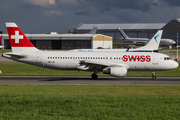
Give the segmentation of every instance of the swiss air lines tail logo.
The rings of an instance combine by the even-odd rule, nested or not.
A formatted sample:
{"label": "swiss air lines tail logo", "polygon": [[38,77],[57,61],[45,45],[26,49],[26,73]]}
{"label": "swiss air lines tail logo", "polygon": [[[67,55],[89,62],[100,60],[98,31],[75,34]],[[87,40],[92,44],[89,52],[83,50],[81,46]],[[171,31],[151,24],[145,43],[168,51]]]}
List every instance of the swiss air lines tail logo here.
{"label": "swiss air lines tail logo", "polygon": [[11,35],[11,39],[15,39],[15,43],[19,43],[19,40],[22,39],[23,39],[23,35],[19,35],[19,31],[15,31],[15,35]]}
{"label": "swiss air lines tail logo", "polygon": [[24,34],[18,27],[7,27],[7,30],[8,32],[11,45],[11,47],[34,47],[34,46]]}
{"label": "swiss air lines tail logo", "polygon": [[157,40],[160,35],[158,33],[154,38],[157,43],[159,42]]}

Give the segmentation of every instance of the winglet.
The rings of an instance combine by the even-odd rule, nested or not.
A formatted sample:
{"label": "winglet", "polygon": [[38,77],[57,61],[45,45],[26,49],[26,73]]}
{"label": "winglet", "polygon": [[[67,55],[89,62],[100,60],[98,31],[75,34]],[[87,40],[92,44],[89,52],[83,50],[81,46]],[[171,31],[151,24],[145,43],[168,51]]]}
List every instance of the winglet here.
{"label": "winglet", "polygon": [[98,27],[94,27],[88,34],[96,34],[97,28]]}
{"label": "winglet", "polygon": [[130,47],[128,47],[126,51],[127,53],[129,51]]}

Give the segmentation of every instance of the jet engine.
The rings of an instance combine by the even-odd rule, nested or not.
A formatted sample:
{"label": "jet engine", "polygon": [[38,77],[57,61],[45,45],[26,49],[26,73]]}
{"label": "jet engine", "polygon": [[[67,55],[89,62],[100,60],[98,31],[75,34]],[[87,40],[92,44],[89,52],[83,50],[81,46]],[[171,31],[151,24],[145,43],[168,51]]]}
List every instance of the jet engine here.
{"label": "jet engine", "polygon": [[127,72],[127,68],[125,67],[110,67],[103,69],[103,73],[106,74],[110,74],[111,76],[118,77],[122,77],[126,76]]}

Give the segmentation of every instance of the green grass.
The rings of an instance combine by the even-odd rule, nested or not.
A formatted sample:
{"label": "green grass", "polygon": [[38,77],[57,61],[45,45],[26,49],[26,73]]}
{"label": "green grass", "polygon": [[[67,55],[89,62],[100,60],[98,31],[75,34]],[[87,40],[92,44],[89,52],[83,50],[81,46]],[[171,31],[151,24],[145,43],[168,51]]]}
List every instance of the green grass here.
{"label": "green grass", "polygon": [[6,49],[2,50],[4,49],[0,49],[0,53],[11,52],[13,51],[10,49]]}
{"label": "green grass", "polygon": [[[94,72],[83,71],[71,70],[58,70],[43,68],[35,66],[22,63],[0,63],[0,70],[3,72],[0,75],[75,75],[79,76],[82,75],[89,76]],[[180,67],[177,68],[172,70],[164,71],[158,71],[156,72],[156,76],[180,76]],[[128,71],[127,74],[127,76],[152,76],[152,72],[150,71]],[[100,75],[105,75],[107,74],[99,73],[97,74]]]}
{"label": "green grass", "polygon": [[0,88],[0,120],[17,120],[22,119],[35,120],[33,119],[42,120],[53,120],[57,119],[64,120],[97,120],[101,119],[108,120],[120,120],[118,119],[127,120],[150,120],[154,119],[163,120],[180,120],[180,86],[102,86],[91,85],[89,86],[68,86],[60,85],[62,86],[54,85],[34,85],[32,86],[28,85],[24,86],[20,85],[5,86],[1,85]]}
{"label": "green grass", "polygon": [[0,63],[0,69],[2,72],[2,74],[0,74],[1,75],[90,75],[93,73],[81,71],[78,72],[76,69],[76,71],[70,70],[57,70],[44,68],[31,65],[22,63]]}
{"label": "green grass", "polygon": [[[170,51],[168,52],[172,54],[170,55],[177,55],[177,51]],[[180,51],[178,51],[178,55],[180,55]]]}
{"label": "green grass", "polygon": [[161,47],[161,46],[159,47],[163,49],[161,50],[176,50],[178,48],[176,47],[172,47],[172,49],[170,49],[167,47]]}
{"label": "green grass", "polygon": [[119,48],[117,49],[121,48],[125,48],[123,47],[126,46],[126,48],[134,46],[132,47],[136,47],[133,45],[125,45],[121,43],[113,43],[113,48]]}
{"label": "green grass", "polygon": [[69,95],[174,95],[179,96],[180,94],[180,86],[136,86],[138,85],[128,86],[110,85],[0,85],[0,94],[6,94],[10,95],[21,94],[42,94],[42,95],[46,94],[50,94]]}

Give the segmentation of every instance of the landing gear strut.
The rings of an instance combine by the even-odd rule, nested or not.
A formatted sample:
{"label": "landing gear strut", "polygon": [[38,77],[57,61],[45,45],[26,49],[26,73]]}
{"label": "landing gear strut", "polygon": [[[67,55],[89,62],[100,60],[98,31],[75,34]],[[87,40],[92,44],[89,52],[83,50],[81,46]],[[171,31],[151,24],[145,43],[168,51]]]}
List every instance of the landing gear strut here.
{"label": "landing gear strut", "polygon": [[94,72],[91,76],[93,80],[94,80],[98,79],[98,77]]}
{"label": "landing gear strut", "polygon": [[156,80],[155,71],[152,71],[152,79],[155,80]]}

